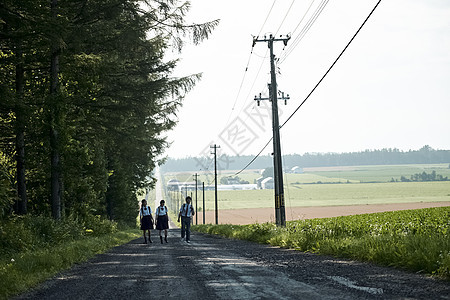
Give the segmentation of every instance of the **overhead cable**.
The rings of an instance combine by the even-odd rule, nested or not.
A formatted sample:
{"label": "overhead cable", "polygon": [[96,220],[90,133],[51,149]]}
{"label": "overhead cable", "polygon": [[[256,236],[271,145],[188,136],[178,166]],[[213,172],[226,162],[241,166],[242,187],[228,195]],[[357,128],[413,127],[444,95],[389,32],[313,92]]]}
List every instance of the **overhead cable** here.
{"label": "overhead cable", "polygon": [[322,1],[316,9],[313,14],[308,21],[299,34],[293,41],[290,46],[283,55],[280,59],[279,65],[280,64],[292,53],[292,52],[308,32],[317,19],[319,17],[323,10],[326,6],[328,4],[329,0],[322,0]]}
{"label": "overhead cable", "polygon": [[[242,88],[245,81],[246,76],[251,59],[253,52],[253,46],[252,46],[244,73],[235,99],[230,113],[227,120],[224,126],[228,126],[229,123],[237,102],[241,93]],[[276,0],[274,0],[268,12],[264,22],[263,23],[258,34],[258,36],[260,35],[276,3]],[[259,70],[257,77],[259,74],[260,69],[261,71],[261,66]],[[241,109],[238,114],[239,115],[242,110],[243,109]],[[253,83],[252,88],[254,84],[255,83]]]}
{"label": "overhead cable", "polygon": [[273,137],[270,138],[270,139],[261,150],[245,167],[238,172],[234,174],[235,176],[239,174],[252,164],[259,156],[269,144],[273,139]]}
{"label": "overhead cable", "polygon": [[[287,123],[300,108],[308,99],[320,84],[344,53],[352,42],[372,15],[378,6],[380,4],[381,0],[379,0],[362,24],[344,48],[330,67],[325,73],[319,81],[314,87],[311,91],[302,102],[288,118],[280,127],[280,129]],[[250,166],[256,159],[260,155],[273,139],[273,136],[265,145],[257,155],[242,169],[238,172],[234,174],[236,175],[239,174]]]}
{"label": "overhead cable", "polygon": [[259,33],[258,34],[259,37],[269,17],[276,2],[276,0],[274,0],[270,9],[267,15],[263,24],[260,29]]}
{"label": "overhead cable", "polygon": [[302,102],[287,119],[280,127],[280,129],[287,123],[300,108],[308,99],[328,74],[342,56],[347,49],[353,41],[363,27],[376,9],[381,1],[382,0],[379,0],[370,13],[364,21],[350,40],[338,56],[333,63],[318,82],[307,96]]}
{"label": "overhead cable", "polygon": [[292,32],[292,34],[293,36],[300,25],[301,24],[308,13],[312,6],[315,1],[316,0],[311,0],[310,4],[308,8],[303,16],[300,20],[295,28]]}
{"label": "overhead cable", "polygon": [[288,15],[291,10],[292,7],[295,1],[296,0],[292,0],[292,1],[283,19],[276,32],[275,33],[275,37],[282,26]]}

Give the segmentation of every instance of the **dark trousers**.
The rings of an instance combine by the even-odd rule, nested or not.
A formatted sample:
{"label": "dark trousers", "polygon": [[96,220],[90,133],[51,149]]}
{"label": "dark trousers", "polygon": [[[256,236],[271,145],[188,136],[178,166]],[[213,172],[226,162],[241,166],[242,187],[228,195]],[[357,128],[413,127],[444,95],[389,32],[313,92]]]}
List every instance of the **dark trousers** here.
{"label": "dark trousers", "polygon": [[181,216],[181,236],[182,238],[186,237],[186,241],[190,240],[190,231],[191,221],[191,217],[189,217]]}

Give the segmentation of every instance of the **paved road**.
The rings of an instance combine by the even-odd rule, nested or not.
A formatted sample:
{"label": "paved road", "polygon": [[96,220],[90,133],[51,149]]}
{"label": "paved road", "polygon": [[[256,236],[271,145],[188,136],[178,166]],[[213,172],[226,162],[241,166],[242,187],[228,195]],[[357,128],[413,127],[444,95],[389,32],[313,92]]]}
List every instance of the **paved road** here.
{"label": "paved road", "polygon": [[48,281],[32,292],[22,295],[16,299],[149,299],[153,298],[178,299],[450,299],[450,283],[432,279],[419,275],[371,265],[260,245],[243,241],[232,240],[194,233],[190,245],[179,240],[179,229],[170,229],[168,244],[153,243],[146,245],[139,239],[113,249],[109,252],[98,256],[86,263],[80,264]]}

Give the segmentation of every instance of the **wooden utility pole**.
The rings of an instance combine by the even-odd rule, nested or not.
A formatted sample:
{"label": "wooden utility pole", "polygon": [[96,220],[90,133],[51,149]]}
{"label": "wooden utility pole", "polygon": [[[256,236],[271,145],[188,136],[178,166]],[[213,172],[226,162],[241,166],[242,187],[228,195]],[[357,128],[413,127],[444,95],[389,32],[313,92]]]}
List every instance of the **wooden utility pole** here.
{"label": "wooden utility pole", "polygon": [[198,223],[198,213],[197,196],[197,187],[198,189],[197,182],[198,175],[199,174],[195,173],[195,202],[195,213],[196,211],[195,218],[195,222],[196,220],[195,224],[197,225]]}
{"label": "wooden utility pole", "polygon": [[203,224],[205,224],[205,210],[206,212],[205,205],[205,189],[204,182],[202,182],[203,198],[203,204],[202,208],[203,212]]}
{"label": "wooden utility pole", "polygon": [[217,148],[221,148],[220,147],[215,144],[212,146],[209,147],[215,149],[213,150],[215,151],[210,154],[214,154],[215,175],[215,214],[215,223],[217,226],[218,222],[218,208],[217,189]]}
{"label": "wooden utility pole", "polygon": [[291,36],[276,38],[271,34],[269,38],[259,39],[256,36],[253,40],[253,47],[256,42],[267,42],[270,50],[271,79],[270,88],[270,96],[272,104],[272,113],[273,135],[273,148],[274,170],[275,196],[275,208],[276,224],[279,226],[286,227],[284,192],[282,164],[280,140],[277,97],[277,89],[275,65],[275,57],[273,51],[273,43],[276,41],[282,41],[286,47],[286,45]]}

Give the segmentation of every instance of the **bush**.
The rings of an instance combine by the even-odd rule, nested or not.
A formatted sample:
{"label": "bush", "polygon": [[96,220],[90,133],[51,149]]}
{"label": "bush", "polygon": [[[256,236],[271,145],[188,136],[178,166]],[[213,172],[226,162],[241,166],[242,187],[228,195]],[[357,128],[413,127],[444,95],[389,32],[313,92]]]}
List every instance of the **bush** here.
{"label": "bush", "polygon": [[[15,199],[16,199],[15,192],[11,185],[10,177],[1,157],[0,155],[0,219],[4,218],[5,216],[9,214],[10,210]],[[1,151],[0,154],[1,156]]]}
{"label": "bush", "polygon": [[113,221],[110,221],[101,217],[100,215],[92,216],[94,215],[89,215],[86,219],[84,224],[85,226],[86,233],[91,234],[95,236],[98,236],[106,234],[114,233],[118,231],[117,227],[117,223]]}
{"label": "bush", "polygon": [[89,216],[84,220],[80,220],[70,216],[57,221],[49,217],[27,215],[25,216],[16,216],[6,219],[0,221],[0,258],[6,255],[14,253],[46,248],[82,238],[87,235],[99,236],[117,232],[117,223],[104,219],[99,216]]}

